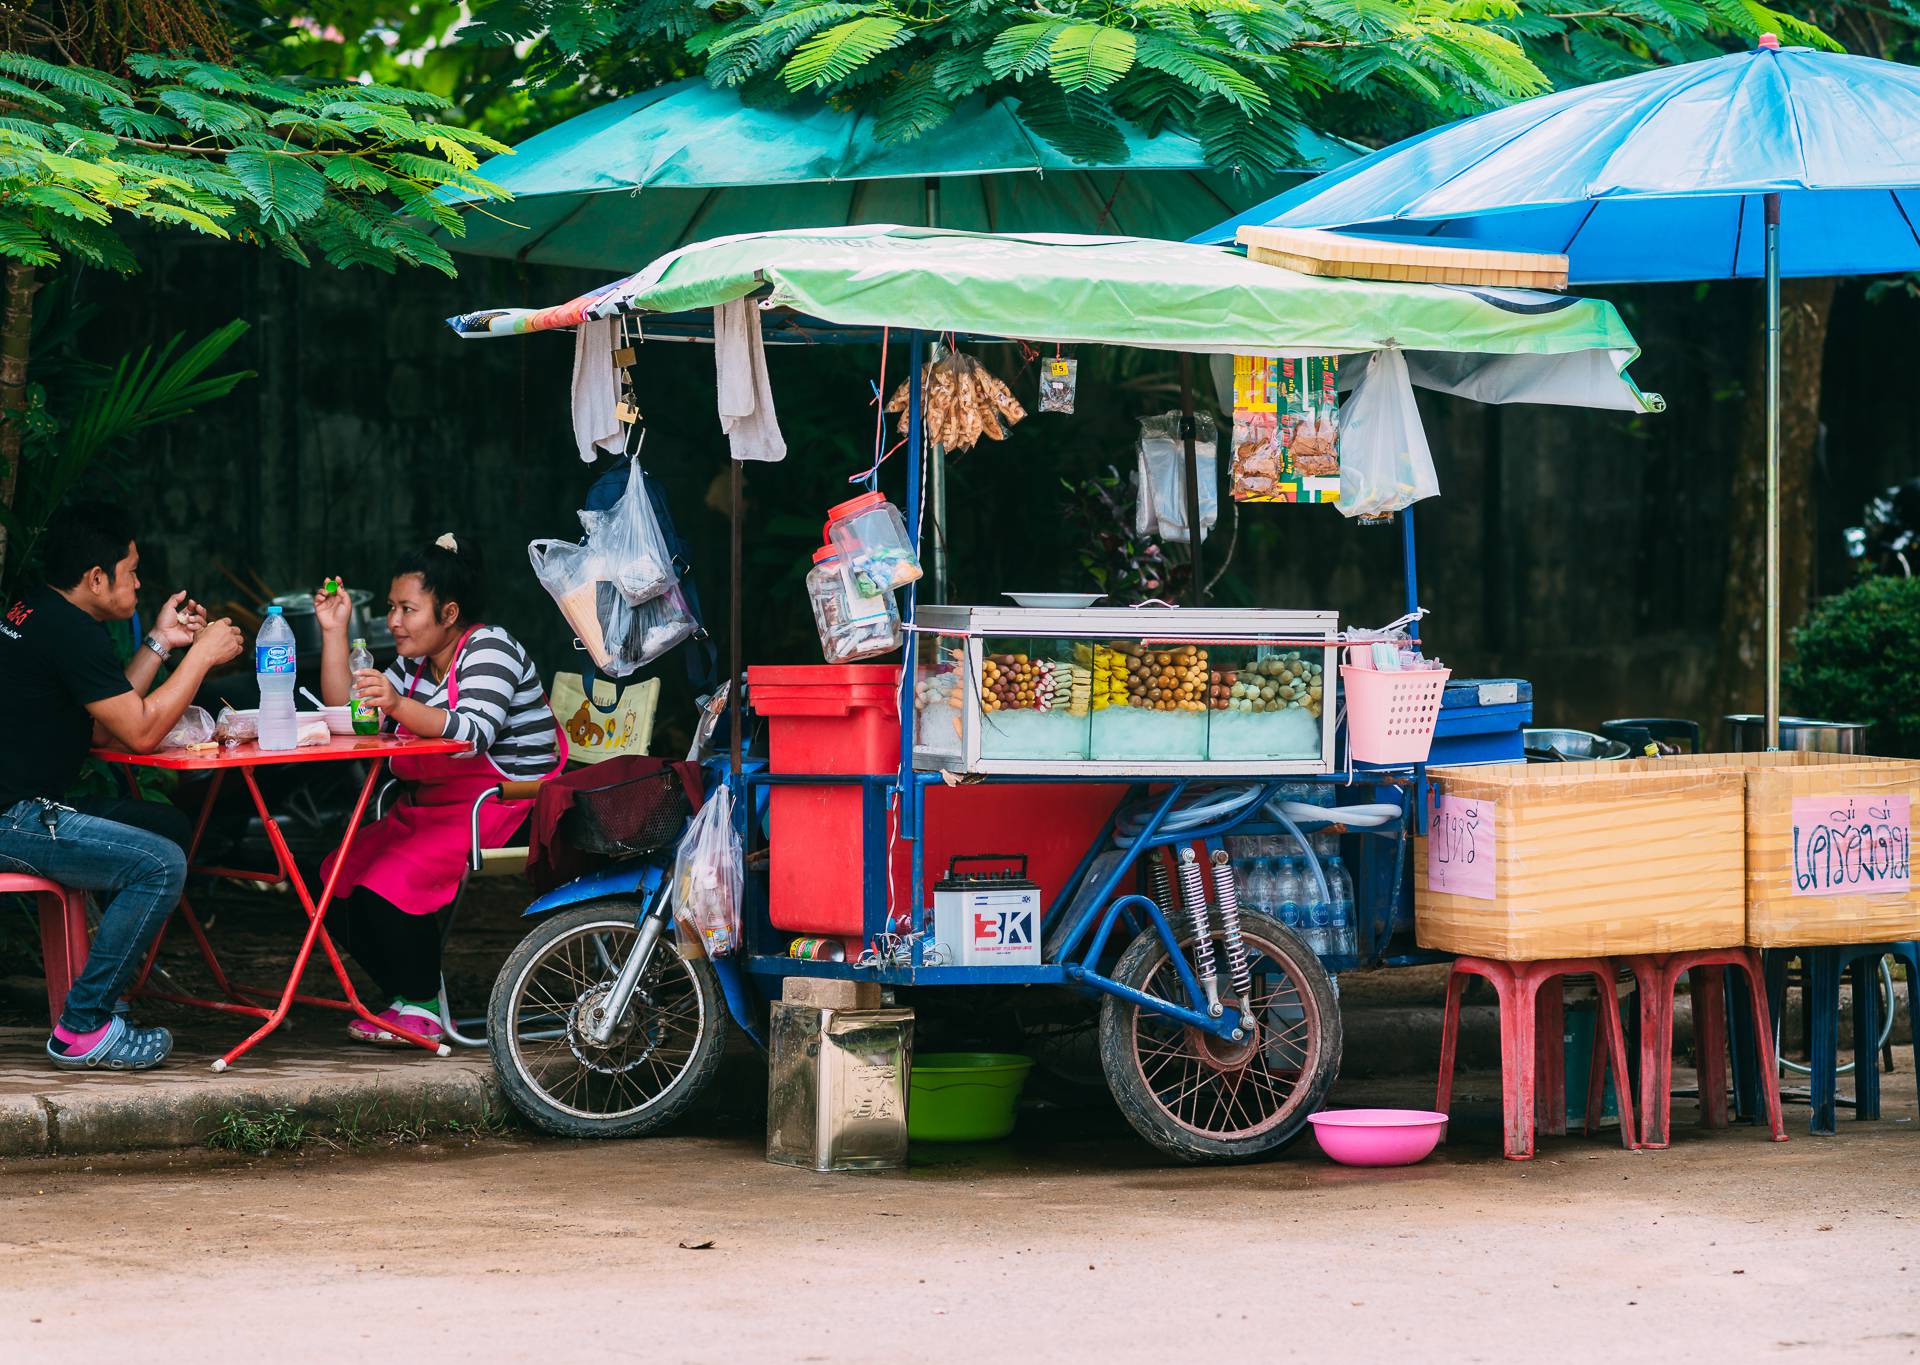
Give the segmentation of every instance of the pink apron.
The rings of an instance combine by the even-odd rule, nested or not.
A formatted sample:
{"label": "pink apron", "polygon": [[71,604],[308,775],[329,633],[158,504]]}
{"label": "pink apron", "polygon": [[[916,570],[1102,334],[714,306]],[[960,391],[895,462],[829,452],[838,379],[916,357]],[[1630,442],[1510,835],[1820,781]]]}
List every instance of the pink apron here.
{"label": "pink apron", "polygon": [[[389,762],[393,776],[410,785],[408,796],[390,814],[358,831],[335,888],[338,896],[362,886],[409,914],[433,914],[452,903],[468,870],[471,808],[482,793],[507,779],[484,753],[445,756],[400,756]],[[534,802],[495,800],[482,807],[478,820],[482,848],[505,847],[529,815]],[[458,706],[458,662],[476,625],[460,638],[447,682],[447,708]],[[557,761],[549,776],[564,769],[569,751],[567,737],[556,719]],[[426,665],[421,663],[404,694],[411,699]],[[330,872],[338,852],[323,863],[323,877]]]}

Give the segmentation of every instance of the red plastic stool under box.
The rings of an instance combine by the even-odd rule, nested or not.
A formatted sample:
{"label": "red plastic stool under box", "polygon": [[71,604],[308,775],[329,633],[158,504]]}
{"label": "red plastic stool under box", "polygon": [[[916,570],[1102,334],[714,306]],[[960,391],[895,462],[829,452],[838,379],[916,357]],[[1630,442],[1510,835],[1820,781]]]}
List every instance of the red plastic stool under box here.
{"label": "red plastic stool under box", "polygon": [[1727,1098],[1728,1029],[1723,971],[1728,968],[1746,973],[1746,993],[1754,1015],[1757,1070],[1771,1136],[1776,1141],[1785,1141],[1771,1020],[1758,948],[1737,947],[1630,956],[1620,959],[1632,970],[1639,993],[1641,1061],[1638,1129],[1643,1147],[1662,1148],[1669,1146],[1675,993],[1680,975],[1689,976],[1694,1015],[1695,1045],[1702,1127],[1726,1127],[1729,1121]]}
{"label": "red plastic stool under box", "polygon": [[[866,794],[859,785],[775,786],[770,796],[769,919],[788,934],[840,937],[853,957],[864,945],[866,872],[891,867],[886,895],[896,918],[910,914],[912,844],[898,838],[896,815],[886,810],[867,828]],[[1044,908],[1057,895],[1127,790],[1122,784],[1022,784],[930,788],[926,793],[923,868],[927,897],[953,858],[988,854],[1025,855]],[[751,710],[768,720],[770,770],[777,774],[892,774],[899,764],[898,665],[753,666],[748,672]]]}
{"label": "red plastic stool under box", "polygon": [[[1598,998],[1599,1034],[1620,1093],[1626,1093],[1628,1070],[1623,1026],[1614,989],[1615,969],[1605,958],[1582,958],[1512,962],[1461,956],[1452,963],[1448,981],[1435,1109],[1445,1114],[1450,1106],[1459,1028],[1461,998],[1467,975],[1481,976],[1494,986],[1499,1003],[1503,1094],[1504,1151],[1509,1159],[1531,1159],[1535,1150],[1536,1106],[1549,1134],[1565,1132],[1564,977],[1582,975],[1595,977]],[[1585,1128],[1593,1132],[1608,1069],[1597,1055],[1592,1065]],[[1619,1118],[1623,1146],[1637,1148],[1632,1105],[1622,1102]]]}

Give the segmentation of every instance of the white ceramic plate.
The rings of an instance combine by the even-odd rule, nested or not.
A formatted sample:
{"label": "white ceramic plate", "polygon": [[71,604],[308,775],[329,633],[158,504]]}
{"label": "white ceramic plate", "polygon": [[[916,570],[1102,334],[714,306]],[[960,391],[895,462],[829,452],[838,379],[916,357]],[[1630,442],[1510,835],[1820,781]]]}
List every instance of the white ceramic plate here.
{"label": "white ceramic plate", "polygon": [[1089,607],[1103,600],[1106,594],[1096,593],[1029,592],[1007,592],[1003,594],[1022,607],[1038,609],[1077,609]]}

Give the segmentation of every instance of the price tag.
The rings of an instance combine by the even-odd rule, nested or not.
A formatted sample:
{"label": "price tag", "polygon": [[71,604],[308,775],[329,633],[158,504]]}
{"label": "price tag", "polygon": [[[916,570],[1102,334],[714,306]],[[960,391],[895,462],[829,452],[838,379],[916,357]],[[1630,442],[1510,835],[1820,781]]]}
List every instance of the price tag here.
{"label": "price tag", "polygon": [[1911,799],[1908,795],[1803,797],[1792,800],[1794,896],[1821,896],[1855,894],[1903,894],[1910,891]]}
{"label": "price tag", "polygon": [[1494,900],[1496,855],[1495,803],[1435,794],[1431,803],[1427,845],[1429,886],[1432,891],[1481,900]]}

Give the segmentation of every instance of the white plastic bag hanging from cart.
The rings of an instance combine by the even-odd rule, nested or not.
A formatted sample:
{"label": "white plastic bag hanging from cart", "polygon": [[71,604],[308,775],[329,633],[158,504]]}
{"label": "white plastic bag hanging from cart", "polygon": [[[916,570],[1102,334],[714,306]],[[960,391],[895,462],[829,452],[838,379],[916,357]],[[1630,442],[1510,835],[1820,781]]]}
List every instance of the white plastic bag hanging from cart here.
{"label": "white plastic bag hanging from cart", "polygon": [[[1162,541],[1184,543],[1188,542],[1186,487],[1187,461],[1179,411],[1139,419],[1136,530],[1140,535],[1157,535]],[[1218,517],[1217,431],[1211,414],[1195,413],[1195,450],[1200,479],[1201,537],[1203,541]]]}
{"label": "white plastic bag hanging from cart", "polygon": [[743,874],[741,845],[733,826],[731,791],[726,785],[717,786],[690,823],[677,848],[673,878],[673,913],[683,929],[697,936],[708,956],[717,957],[733,953],[740,941]]}
{"label": "white plastic bag hanging from cart", "polygon": [[1347,517],[1374,516],[1399,511],[1420,500],[1439,495],[1439,484],[1402,351],[1394,347],[1373,352],[1338,414],[1341,449],[1341,490],[1336,506]]}
{"label": "white plastic bag hanging from cart", "polygon": [[630,460],[628,486],[619,501],[607,511],[583,511],[578,514],[587,534],[586,547],[600,558],[602,570],[627,602],[636,606],[660,595],[678,580],[666,540],[647,495],[644,474],[638,459]]}
{"label": "white plastic bag hanging from cart", "polygon": [[599,609],[599,590],[603,575],[599,557],[582,544],[559,540],[535,540],[528,545],[529,558],[537,579],[551,596],[596,667],[606,673],[614,657],[609,645],[609,632]]}

